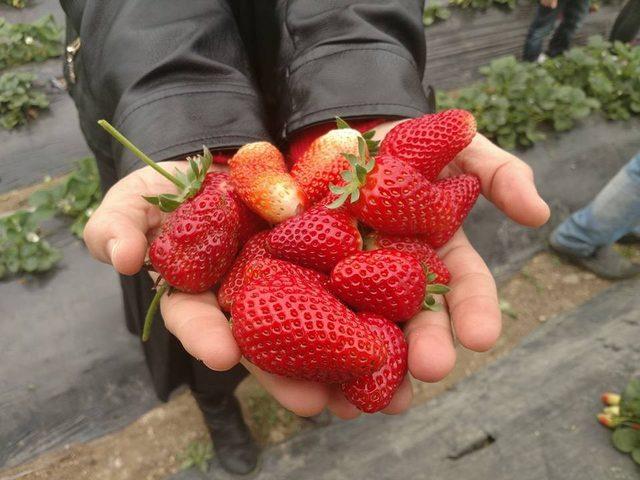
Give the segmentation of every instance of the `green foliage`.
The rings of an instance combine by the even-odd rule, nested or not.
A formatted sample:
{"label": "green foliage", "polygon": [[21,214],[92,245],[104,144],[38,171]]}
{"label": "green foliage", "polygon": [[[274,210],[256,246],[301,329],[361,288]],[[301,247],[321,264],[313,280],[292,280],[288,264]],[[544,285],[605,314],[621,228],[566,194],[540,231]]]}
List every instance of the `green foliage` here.
{"label": "green foliage", "polygon": [[563,84],[579,88],[585,92],[587,96],[599,100],[602,110],[607,117],[614,120],[627,120],[633,115],[640,114],[640,48],[618,42],[613,45],[599,37],[592,37],[587,46],[573,49],[569,51],[562,56],[547,60],[544,64],[544,68],[558,81]]}
{"label": "green foliage", "polygon": [[21,9],[26,7],[26,0],[2,0],[2,3],[18,9]]}
{"label": "green foliage", "polygon": [[0,126],[6,129],[11,129],[26,123],[29,120],[38,117],[39,110],[48,108],[49,102],[44,93],[38,90],[33,84],[36,78],[34,75],[27,73],[5,73],[0,78]]}
{"label": "green foliage", "polygon": [[204,473],[208,471],[208,463],[213,457],[213,453],[212,444],[209,442],[206,443],[202,442],[191,442],[185,451],[181,456],[181,462],[180,469],[185,470],[191,468],[196,468]]}
{"label": "green foliage", "polygon": [[52,268],[61,258],[59,251],[49,245],[47,241],[40,238],[39,223],[42,218],[36,213],[25,210],[21,210],[0,219],[0,278],[4,278],[6,275],[22,273],[43,272]]}
{"label": "green foliage", "polygon": [[62,33],[62,28],[57,25],[52,15],[41,18],[32,24],[17,23],[13,25],[0,17],[0,69],[35,61],[41,61],[61,55],[62,51],[61,43]]}
{"label": "green foliage", "polygon": [[81,238],[86,223],[93,212],[98,206],[102,198],[96,161],[92,158],[85,158],[77,162],[76,169],[60,183],[50,188],[36,191],[29,198],[30,205],[36,209],[42,217],[58,214],[71,217],[72,221],[70,228],[75,235]]}
{"label": "green foliage", "polygon": [[442,109],[451,108],[461,108],[469,110],[475,115],[479,130],[505,148],[513,148],[517,146],[528,146],[545,137],[543,130],[549,127],[559,131],[571,129],[577,120],[586,116],[599,106],[598,102],[586,96],[581,89],[559,83],[545,70],[534,64],[518,62],[514,57],[510,56],[495,60],[479,70],[486,78],[481,82],[458,91],[455,95],[439,94],[438,104]]}
{"label": "green foliage", "polygon": [[470,8],[475,10],[479,10],[483,11],[489,8],[494,6],[505,7],[511,10],[514,9],[518,2],[518,0],[449,0],[450,4],[466,9]]}
{"label": "green foliage", "polygon": [[430,3],[424,8],[423,15],[423,25],[427,26],[431,25],[436,22],[446,20],[451,16],[451,12],[447,6],[445,5],[434,3]]}

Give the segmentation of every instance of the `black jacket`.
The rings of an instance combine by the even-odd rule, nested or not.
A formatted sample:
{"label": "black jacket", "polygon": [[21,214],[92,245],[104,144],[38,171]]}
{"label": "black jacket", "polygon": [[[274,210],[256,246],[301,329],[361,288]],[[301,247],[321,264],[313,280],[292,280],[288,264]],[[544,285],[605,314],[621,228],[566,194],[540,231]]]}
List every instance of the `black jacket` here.
{"label": "black jacket", "polygon": [[[426,54],[422,20],[423,0],[279,0],[61,0],[67,16],[68,43],[80,36],[81,46],[65,69],[86,140],[98,159],[104,188],[142,164],[98,127],[95,121],[104,117],[153,158],[160,160],[179,157],[200,150],[203,143],[211,148],[237,147],[251,141],[268,140],[282,145],[292,133],[311,125],[331,120],[337,115],[344,117],[416,117],[430,110],[422,85]],[[157,320],[153,335],[145,350],[159,396],[165,399],[172,388],[186,380],[182,367],[184,353]],[[123,278],[128,326],[137,333],[150,298],[150,283],[145,275]],[[71,68],[76,82],[71,81]]]}

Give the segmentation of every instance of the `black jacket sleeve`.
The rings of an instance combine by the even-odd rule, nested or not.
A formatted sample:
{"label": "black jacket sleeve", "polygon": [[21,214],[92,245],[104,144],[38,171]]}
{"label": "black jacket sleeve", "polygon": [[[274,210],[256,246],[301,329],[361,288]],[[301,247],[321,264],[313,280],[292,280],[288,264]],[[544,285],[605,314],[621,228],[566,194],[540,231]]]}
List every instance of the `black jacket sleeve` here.
{"label": "black jacket sleeve", "polygon": [[429,105],[422,86],[422,81],[426,57],[425,37],[422,23],[422,0],[346,0],[340,1],[290,0],[277,2],[276,15],[280,30],[279,68],[283,86],[279,96],[279,114],[285,136],[300,128],[332,119],[336,114],[349,117],[414,117],[429,112]]}
{"label": "black jacket sleeve", "polygon": [[80,50],[74,62],[77,83],[70,88],[78,107],[82,127],[91,147],[110,155],[114,160],[118,176],[123,176],[142,164],[94,123],[100,118],[106,118],[144,151],[156,159],[168,159],[200,150],[203,144],[213,148],[236,147],[248,142],[268,139],[262,103],[254,85],[252,69],[246,56],[237,26],[228,3],[222,0],[191,0],[184,2],[173,0],[62,0],[70,29],[81,38]]}

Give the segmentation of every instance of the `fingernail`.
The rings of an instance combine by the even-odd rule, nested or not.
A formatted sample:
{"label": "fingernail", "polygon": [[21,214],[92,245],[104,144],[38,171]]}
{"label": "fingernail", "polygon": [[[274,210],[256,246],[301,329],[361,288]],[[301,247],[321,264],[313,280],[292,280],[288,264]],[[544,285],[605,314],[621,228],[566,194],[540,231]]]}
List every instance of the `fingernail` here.
{"label": "fingernail", "polygon": [[118,240],[116,239],[110,239],[107,244],[107,250],[109,253],[109,259],[112,264],[114,264],[113,263],[118,245]]}

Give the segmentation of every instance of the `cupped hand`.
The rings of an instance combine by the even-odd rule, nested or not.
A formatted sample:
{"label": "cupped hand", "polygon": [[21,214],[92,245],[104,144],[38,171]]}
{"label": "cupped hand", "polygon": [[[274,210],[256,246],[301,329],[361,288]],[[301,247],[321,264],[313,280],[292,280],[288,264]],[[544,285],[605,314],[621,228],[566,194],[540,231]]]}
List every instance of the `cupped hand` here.
{"label": "cupped hand", "polygon": [[[455,363],[454,335],[464,347],[477,351],[485,351],[493,345],[499,336],[501,320],[495,283],[486,265],[460,230],[439,252],[451,272],[451,292],[446,295],[446,309],[441,312],[422,312],[406,324],[405,331],[409,347],[409,371],[416,379],[427,382],[439,381],[451,371]],[[243,359],[229,327],[228,320],[219,308],[214,294],[210,292],[195,295],[177,292],[162,298],[160,307],[166,328],[175,335],[190,354],[215,371],[228,370],[241,361],[273,397],[286,408],[301,416],[309,416],[319,413],[327,407],[341,418],[353,418],[360,412],[345,399],[337,387],[286,378],[265,372]],[[170,182],[147,166],[123,178],[110,189],[86,226],[84,237],[90,251],[97,259],[110,264],[121,274],[132,275],[142,268],[148,246],[148,240],[160,226],[165,215],[141,197],[173,192],[175,188]],[[477,135],[471,144],[457,157],[444,175],[462,172],[475,174],[480,178],[483,194],[507,215],[521,224],[534,227],[544,224],[549,216],[549,208],[536,192],[531,169],[522,161],[494,145],[482,135]],[[408,408],[412,399],[411,383],[407,377],[384,412],[390,414],[399,413]],[[186,168],[186,162],[163,162],[165,168]],[[378,127],[379,135],[383,135],[393,124]]]}

